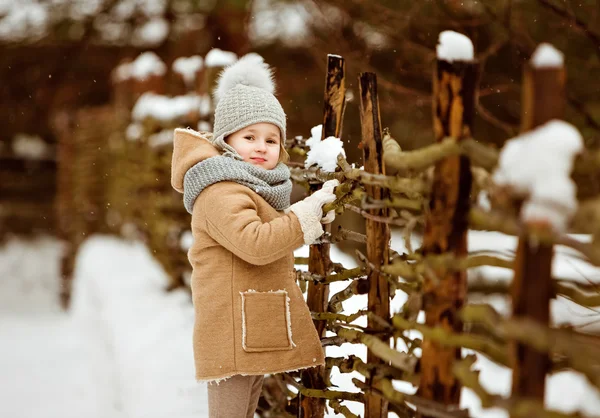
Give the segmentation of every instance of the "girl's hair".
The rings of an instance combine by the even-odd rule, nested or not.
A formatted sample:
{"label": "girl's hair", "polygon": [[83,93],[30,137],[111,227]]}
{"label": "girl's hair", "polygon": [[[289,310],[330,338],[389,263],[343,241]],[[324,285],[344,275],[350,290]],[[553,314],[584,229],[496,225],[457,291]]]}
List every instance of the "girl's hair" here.
{"label": "girl's hair", "polygon": [[290,160],[290,156],[283,144],[283,142],[280,142],[280,153],[278,162],[282,162],[285,163],[289,161]]}

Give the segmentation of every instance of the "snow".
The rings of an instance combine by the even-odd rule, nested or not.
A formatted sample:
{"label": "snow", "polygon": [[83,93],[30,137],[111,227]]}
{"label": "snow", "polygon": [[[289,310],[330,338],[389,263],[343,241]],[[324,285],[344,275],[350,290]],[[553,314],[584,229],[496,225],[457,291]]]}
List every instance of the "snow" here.
{"label": "snow", "polygon": [[180,238],[180,248],[185,251],[188,251],[191,247],[193,243],[193,236],[192,232],[188,230],[183,233]]}
{"label": "snow", "polygon": [[126,129],[126,138],[131,141],[136,141],[141,139],[144,132],[143,126],[141,124],[137,123],[131,123]]}
{"label": "snow", "polygon": [[564,63],[564,54],[552,45],[548,43],[541,43],[536,49],[533,54],[531,58],[531,63],[534,67],[539,68],[557,68],[563,67]]}
{"label": "snow", "polygon": [[2,17],[0,20],[0,39],[8,41],[16,42],[28,40],[34,40],[43,37],[48,32],[49,18],[49,5],[31,1],[27,2],[11,2],[7,1],[0,4],[0,14]]}
{"label": "snow", "polygon": [[354,32],[365,41],[365,43],[369,48],[374,49],[382,49],[387,47],[391,44],[389,37],[382,33],[376,30],[376,28],[364,22],[358,22],[354,23],[353,28]]}
{"label": "snow", "polygon": [[268,45],[275,42],[279,42],[289,47],[298,47],[307,44],[310,32],[311,13],[307,10],[306,5],[299,2],[291,2],[285,3],[268,0],[258,0],[253,2],[252,7],[252,18],[249,23],[249,37],[253,45],[260,46]]}
{"label": "snow", "polygon": [[116,68],[114,75],[117,81],[121,81],[132,78],[143,81],[153,76],[161,76],[165,74],[167,70],[167,68],[163,61],[154,52],[144,52],[137,57],[134,61],[130,63],[122,64]]}
{"label": "snow", "polygon": [[12,145],[13,153],[19,157],[32,160],[42,159],[49,156],[50,151],[48,146],[41,137],[33,135],[22,134],[18,134],[13,138]]}
{"label": "snow", "polygon": [[[0,404],[0,416],[27,418],[40,416],[59,417],[121,418],[208,417],[205,385],[195,382],[191,340],[193,325],[193,307],[189,294],[185,290],[165,291],[168,281],[164,272],[143,243],[98,235],[88,238],[82,245],[77,257],[71,310],[67,313],[61,312],[57,302],[60,259],[63,247],[57,240],[47,238],[30,241],[12,239],[0,249],[0,369],[4,371],[0,380],[0,390],[4,398]],[[600,395],[579,373],[562,371],[547,378],[547,407],[568,413],[578,411],[592,415],[600,409]],[[511,371],[477,354],[476,367],[481,370],[481,383],[490,392],[507,396],[510,390]],[[514,249],[516,238],[496,233],[471,231],[469,237],[470,250],[497,250],[503,253]],[[461,406],[468,408],[473,418],[507,418],[507,413],[497,409],[483,410],[477,397],[467,389],[463,389]],[[360,345],[344,344],[340,347],[326,347],[327,356],[346,356],[353,353],[366,360],[366,349]],[[351,381],[352,376],[364,380],[358,373],[343,374],[333,367],[331,381],[341,390],[358,391]],[[358,266],[354,256],[345,253],[336,245],[331,246],[331,259],[349,268]],[[556,270],[578,274],[566,257],[574,254],[557,247]],[[347,314],[366,307],[367,295],[360,295],[342,303]],[[401,253],[406,251],[401,231],[393,230],[391,247]],[[398,312],[407,296],[399,290],[391,303],[391,313]],[[409,393],[416,391],[410,384],[394,381],[395,387]],[[362,403],[344,402],[356,414],[363,414]],[[345,288],[349,282],[331,284],[330,295]],[[308,256],[308,246],[303,246],[294,253],[298,256]],[[600,269],[588,267],[598,279]],[[419,246],[419,238],[414,237],[413,248]],[[365,317],[354,322],[364,326]],[[339,416],[328,410],[327,417]],[[564,312],[563,320],[571,319]]]}
{"label": "snow", "polygon": [[140,96],[132,111],[132,118],[137,121],[142,121],[148,118],[152,118],[159,121],[166,122],[173,121],[185,116],[193,112],[200,113],[200,110],[203,109],[205,99],[201,96],[193,94],[171,97],[148,92]]}
{"label": "snow", "polygon": [[153,47],[161,44],[168,38],[170,25],[167,20],[161,17],[154,17],[137,28],[132,37],[132,44],[139,47]]}
{"label": "snow", "polygon": [[222,50],[217,48],[213,48],[206,54],[205,58],[204,63],[206,67],[218,67],[230,65],[237,61],[237,55],[232,52]]}
{"label": "snow", "polygon": [[207,415],[206,386],[195,381],[191,337],[194,318],[190,294],[182,289],[166,292],[168,281],[165,273],[147,248],[141,243],[123,241],[112,237],[96,236],[87,240],[82,247],[78,256],[72,313],[82,328],[90,321],[98,321],[104,338],[114,353],[114,368],[119,384],[119,393],[123,400],[123,412],[126,417],[160,418],[170,416],[189,418]]}
{"label": "snow", "polygon": [[497,185],[510,187],[516,192],[529,197],[521,209],[521,218],[526,222],[543,222],[548,224],[559,233],[565,230],[570,217],[577,210],[576,188],[570,177],[575,156],[583,149],[583,140],[578,130],[571,124],[558,120],[553,120],[528,132],[507,141],[500,155],[498,167],[493,175],[493,180]]}
{"label": "snow", "polygon": [[438,59],[450,62],[457,61],[470,61],[474,59],[474,49],[473,44],[467,36],[453,31],[444,31],[440,33],[436,50]]}
{"label": "snow", "polygon": [[73,316],[61,310],[58,303],[60,257],[64,246],[54,238],[40,237],[34,240],[12,239],[0,247],[0,342],[0,394],[0,416],[15,418],[47,417],[52,418],[130,418],[121,412],[121,398],[119,394],[119,383],[114,373],[113,360],[110,346],[98,331],[98,321],[91,321],[82,326],[73,320]]}
{"label": "snow", "polygon": [[196,78],[198,71],[202,70],[203,64],[203,60],[201,56],[195,55],[196,56],[184,57],[180,57],[176,59],[173,63],[172,67],[174,71],[182,76],[187,86],[193,86],[193,84]]}
{"label": "snow", "polygon": [[155,134],[150,135],[148,139],[148,145],[153,148],[157,147],[161,147],[165,145],[172,145],[173,141],[173,129],[164,129]]}
{"label": "snow", "polygon": [[212,131],[212,127],[210,123],[207,121],[199,121],[198,123],[197,130],[200,132],[210,132]]}
{"label": "snow", "polygon": [[321,141],[322,131],[322,124],[311,128],[311,138],[307,139],[306,144],[310,148],[306,156],[305,165],[306,168],[316,165],[323,170],[329,172],[334,172],[337,166],[337,158],[340,153],[345,157],[347,156],[343,147],[343,142],[338,138],[331,136]]}

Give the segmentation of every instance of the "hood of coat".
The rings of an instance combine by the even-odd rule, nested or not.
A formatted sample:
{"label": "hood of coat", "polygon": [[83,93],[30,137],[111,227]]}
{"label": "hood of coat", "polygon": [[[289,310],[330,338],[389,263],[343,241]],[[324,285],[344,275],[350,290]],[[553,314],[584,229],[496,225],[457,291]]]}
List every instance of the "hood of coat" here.
{"label": "hood of coat", "polygon": [[176,128],[174,132],[174,147],[172,159],[171,174],[171,186],[180,193],[184,192],[183,184],[185,175],[188,170],[196,164],[208,158],[220,155],[218,150],[207,138],[208,134],[204,132],[200,133],[191,129]]}

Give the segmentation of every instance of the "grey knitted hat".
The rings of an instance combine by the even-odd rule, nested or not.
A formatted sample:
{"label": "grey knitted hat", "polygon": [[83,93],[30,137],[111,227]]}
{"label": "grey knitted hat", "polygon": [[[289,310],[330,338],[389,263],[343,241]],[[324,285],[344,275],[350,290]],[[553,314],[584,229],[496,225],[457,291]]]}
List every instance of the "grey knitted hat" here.
{"label": "grey knitted hat", "polygon": [[281,105],[274,95],[275,86],[270,68],[257,53],[249,53],[241,58],[235,63],[227,67],[221,72],[214,95],[217,105],[215,110],[214,129],[212,142],[217,147],[236,158],[241,159],[235,150],[225,142],[225,137],[250,125],[263,122],[275,124],[280,130],[282,145],[285,145],[286,133],[286,115]]}

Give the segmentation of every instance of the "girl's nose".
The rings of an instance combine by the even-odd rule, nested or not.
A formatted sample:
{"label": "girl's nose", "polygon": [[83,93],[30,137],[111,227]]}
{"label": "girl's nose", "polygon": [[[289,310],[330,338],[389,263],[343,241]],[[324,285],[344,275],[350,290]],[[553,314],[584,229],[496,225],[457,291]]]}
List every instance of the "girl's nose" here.
{"label": "girl's nose", "polygon": [[256,141],[255,142],[255,146],[257,151],[259,151],[264,152],[266,149],[266,145],[264,141],[260,140]]}

